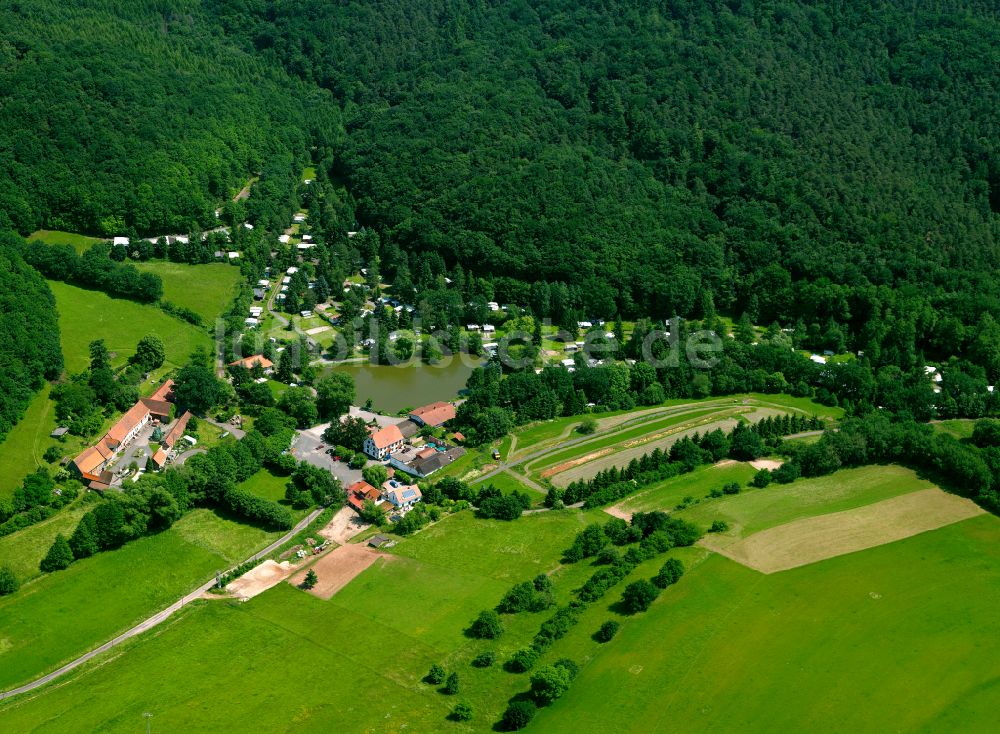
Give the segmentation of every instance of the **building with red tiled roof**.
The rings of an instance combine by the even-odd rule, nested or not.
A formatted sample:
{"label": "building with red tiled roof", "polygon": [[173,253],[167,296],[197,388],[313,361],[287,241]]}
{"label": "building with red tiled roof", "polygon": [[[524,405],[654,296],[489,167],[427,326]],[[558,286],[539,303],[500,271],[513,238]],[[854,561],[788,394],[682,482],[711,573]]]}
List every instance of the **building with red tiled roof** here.
{"label": "building with red tiled roof", "polygon": [[160,470],[163,469],[167,461],[167,454],[162,447],[153,454],[151,460],[156,468]]}
{"label": "building with red tiled roof", "polygon": [[358,481],[349,487],[347,491],[347,503],[358,512],[362,512],[364,501],[369,500],[377,504],[380,498],[380,491],[365,481]]}
{"label": "building with red tiled roof", "polygon": [[375,431],[365,439],[363,446],[364,452],[373,458],[382,461],[403,445],[404,436],[397,425],[390,425]]}
{"label": "building with red tiled roof", "polygon": [[150,399],[160,401],[173,402],[173,393],[174,381],[171,379],[167,379],[150,397]]}
{"label": "building with red tiled roof", "polygon": [[103,491],[108,488],[113,480],[113,475],[104,469],[118,451],[134,439],[147,424],[154,419],[168,421],[172,405],[170,401],[173,396],[173,380],[168,380],[155,391],[152,397],[140,399],[118,420],[98,443],[82,452],[73,460],[72,464],[82,479],[90,482],[89,487]]}
{"label": "building with red tiled roof", "polygon": [[97,479],[109,459],[113,457],[114,453],[103,439],[97,444],[86,449],[73,460],[73,465],[81,476],[88,479]]}
{"label": "building with red tiled roof", "polygon": [[117,448],[128,443],[155,417],[161,419],[168,419],[170,410],[170,403],[164,401],[149,399],[141,399],[120,418],[108,432],[104,439],[107,444],[113,448]]}
{"label": "building with red tiled roof", "polygon": [[178,440],[182,437],[192,415],[190,411],[186,411],[177,421],[164,438],[162,442],[168,449],[172,449]]}
{"label": "building with red tiled roof", "polygon": [[415,409],[409,413],[410,419],[422,425],[437,427],[455,418],[457,412],[453,404],[439,401]]}
{"label": "building with red tiled roof", "polygon": [[230,363],[228,366],[236,366],[243,367],[247,369],[252,369],[256,366],[260,366],[266,374],[273,370],[273,362],[269,359],[261,355],[256,355],[243,358]]}

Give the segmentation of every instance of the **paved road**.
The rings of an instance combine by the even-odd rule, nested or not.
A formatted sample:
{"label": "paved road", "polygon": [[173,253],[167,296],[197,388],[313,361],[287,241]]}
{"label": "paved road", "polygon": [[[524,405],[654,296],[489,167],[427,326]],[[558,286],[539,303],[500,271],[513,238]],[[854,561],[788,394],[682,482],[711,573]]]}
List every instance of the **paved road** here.
{"label": "paved road", "polygon": [[[164,609],[158,612],[122,634],[57,669],[31,682],[10,690],[0,693],[0,700],[10,698],[36,689],[58,678],[127,640],[134,637],[159,624],[189,603],[197,599],[214,586],[215,580],[207,582]],[[308,514],[287,533],[260,551],[249,557],[244,562],[252,561],[267,555],[285,543],[301,531],[319,515],[322,510],[318,509]]]}
{"label": "paved road", "polygon": [[173,466],[181,466],[189,459],[193,456],[207,452],[207,450],[203,448],[194,448],[178,455],[173,462]]}
{"label": "paved road", "polygon": [[238,440],[242,439],[245,435],[246,432],[242,429],[235,426],[229,423],[222,423],[206,417],[206,418],[201,419],[222,430],[229,433]]}

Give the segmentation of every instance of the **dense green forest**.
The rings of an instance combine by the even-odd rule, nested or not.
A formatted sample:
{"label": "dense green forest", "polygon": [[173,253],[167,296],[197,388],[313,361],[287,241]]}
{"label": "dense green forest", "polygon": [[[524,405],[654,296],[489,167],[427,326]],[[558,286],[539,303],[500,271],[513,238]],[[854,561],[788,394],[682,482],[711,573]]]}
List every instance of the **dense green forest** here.
{"label": "dense green forest", "polygon": [[10,234],[0,235],[0,346],[0,442],[20,418],[36,391],[41,388],[44,380],[58,377],[63,367],[55,300],[44,279],[24,261],[20,254],[20,240]]}
{"label": "dense green forest", "polygon": [[[39,226],[103,233],[192,232],[215,224],[214,208],[230,226],[247,219],[272,232],[284,227],[301,196],[309,210],[325,290],[360,265],[393,284],[396,297],[417,304],[425,326],[443,328],[481,319],[487,300],[515,303],[567,326],[583,319],[688,317],[713,325],[716,313],[792,329],[794,347],[864,352],[862,370],[881,379],[888,367],[921,379],[924,360],[968,359],[955,367],[984,387],[1000,380],[1000,285],[997,279],[1000,194],[1000,12],[987,2],[740,2],[512,0],[464,3],[453,0],[318,3],[298,0],[25,1],[0,8],[0,221],[26,233]],[[270,243],[237,227],[248,274],[266,259]],[[247,202],[222,204],[250,177],[260,175]],[[301,169],[310,161],[318,169],[313,187],[300,186]],[[851,399],[888,404],[869,389]],[[741,357],[744,369],[774,369]]]}
{"label": "dense green forest", "polygon": [[[382,232],[384,273],[427,274],[428,256],[493,279],[497,300],[540,302],[545,316],[668,316],[704,317],[710,294],[717,309],[764,323],[835,325],[874,362],[912,367],[921,352],[930,358],[975,351],[980,316],[1000,311],[1000,295],[992,272],[998,265],[1000,42],[997,8],[987,3],[700,2],[386,2],[373,5],[212,0],[213,11],[233,41],[311,83],[332,91],[344,108],[347,140],[324,160],[334,181],[345,182],[357,203],[357,220]],[[564,282],[564,308],[546,291]],[[980,360],[996,380],[1000,365]]]}
{"label": "dense green forest", "polygon": [[251,176],[282,164],[291,169],[292,159],[306,160],[310,140],[325,140],[336,135],[340,119],[328,93],[290,79],[281,69],[224,41],[197,0],[59,0],[25,0],[0,6],[0,226],[12,227],[25,234],[41,227],[101,234],[188,232],[195,225],[215,225],[214,211],[241,188]]}

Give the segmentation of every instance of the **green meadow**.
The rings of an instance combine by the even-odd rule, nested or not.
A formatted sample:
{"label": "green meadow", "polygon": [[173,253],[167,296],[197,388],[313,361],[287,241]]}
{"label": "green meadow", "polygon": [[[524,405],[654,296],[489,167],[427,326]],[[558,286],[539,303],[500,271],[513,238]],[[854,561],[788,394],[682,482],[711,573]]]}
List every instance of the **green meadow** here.
{"label": "green meadow", "polygon": [[0,538],[0,558],[13,569],[22,585],[29,580],[41,575],[39,564],[46,554],[58,533],[68,537],[74,530],[80,518],[90,508],[83,502],[79,500],[74,504],[64,508],[48,519],[7,536]]}
{"label": "green meadow", "polygon": [[48,397],[50,388],[46,387],[33,397],[23,417],[6,436],[0,446],[0,497],[8,496],[20,485],[23,478],[44,463],[42,456],[48,446],[56,442],[48,436],[56,426],[54,407]]}
{"label": "green meadow", "polygon": [[745,488],[741,494],[705,500],[676,514],[706,529],[715,520],[724,520],[731,526],[727,535],[744,537],[763,530],[799,519],[848,510],[912,492],[931,488],[935,485],[918,477],[911,469],[893,465],[884,466],[879,465],[841,470],[823,477],[799,480],[787,485],[773,483],[764,489]]}
{"label": "green meadow", "polygon": [[110,351],[117,354],[115,364],[123,364],[134,351],[138,341],[149,333],[159,336],[166,348],[166,367],[177,367],[183,364],[191,353],[199,347],[211,351],[211,339],[206,331],[168,315],[158,308],[122,299],[113,299],[101,292],[82,289],[56,281],[49,281],[49,285],[56,298],[63,351],[67,370],[72,373],[85,369],[89,361],[88,351],[89,343],[96,339],[104,339]]}
{"label": "green meadow", "polygon": [[622,510],[629,512],[647,512],[657,510],[670,512],[687,497],[692,497],[696,500],[702,500],[714,489],[721,489],[724,485],[735,482],[745,489],[747,484],[757,471],[747,463],[737,462],[699,467],[689,473],[668,479],[649,486],[630,496],[616,506]]}
{"label": "green meadow", "polygon": [[257,472],[254,476],[240,484],[239,487],[263,498],[275,501],[284,500],[286,487],[289,480],[288,476],[279,476],[265,469]]}
{"label": "green meadow", "polygon": [[1000,601],[1000,519],[981,516],[901,541],[772,575],[762,575],[715,554],[652,605],[648,613],[624,624],[618,636],[585,666],[567,695],[537,717],[527,731],[575,734],[612,731],[733,732],[994,732],[1000,695],[995,662],[1000,654],[1000,618],[994,613]]}
{"label": "green meadow", "polygon": [[[269,533],[219,517],[207,510],[195,510],[180,520],[168,531],[131,542],[121,548],[78,561],[65,570],[44,575],[23,586],[19,592],[0,599],[0,689],[30,680],[102,643],[179,598],[218,571],[243,559],[278,534]],[[24,551],[37,559],[47,551],[52,528],[42,525],[4,539],[8,544],[0,548]],[[59,515],[53,519],[71,532],[70,524]]]}
{"label": "green meadow", "polygon": [[[982,516],[888,545],[765,576],[698,547],[673,550],[689,571],[643,614],[622,617],[615,605],[624,583],[585,609],[577,625],[543,657],[542,663],[570,656],[583,670],[566,695],[539,714],[528,732],[675,731],[679,732],[868,731],[988,731],[1000,698],[993,663],[1000,651],[1000,520]],[[513,583],[549,571],[560,604],[594,571],[589,562],[559,566],[561,551],[587,522],[608,520],[601,512],[561,511],[531,515],[513,523],[477,520],[468,511],[447,518],[406,539],[327,602],[283,584],[246,603],[199,601],[173,620],[36,694],[0,704],[0,729],[43,732],[130,732],[141,726],[143,711],[164,731],[225,730],[272,732],[490,731],[509,699],[529,689],[528,676],[505,672],[500,663],[527,642],[550,613],[504,615],[506,633],[497,641],[471,640],[462,631],[481,609],[492,607]],[[788,521],[757,498],[777,487],[726,498],[748,527]],[[460,674],[460,695],[447,697],[421,679],[434,662]],[[866,494],[836,499],[813,512],[842,510],[846,502],[872,502],[892,493],[884,486]],[[451,723],[444,720],[456,701],[468,701],[476,712],[471,723]],[[609,618],[623,625],[616,639],[600,645],[591,636]],[[500,662],[488,669],[472,668],[470,659],[483,650],[495,650]],[[652,576],[663,562],[662,556],[641,564],[628,580]],[[897,488],[920,481],[900,473],[894,479]],[[806,493],[830,491],[804,482]],[[289,691],[306,683],[302,696]]]}
{"label": "green meadow", "polygon": [[139,270],[153,273],[161,277],[163,284],[163,299],[176,305],[188,308],[199,314],[205,327],[211,327],[231,303],[241,278],[240,268],[225,263],[216,263],[192,265],[165,261],[148,261],[134,263]]}
{"label": "green meadow", "polygon": [[706,418],[723,420],[736,414],[733,410],[726,410],[710,407],[673,414],[619,430],[546,455],[525,465],[533,471],[551,467],[610,447],[625,448],[624,444],[631,442],[641,442],[664,432],[673,432],[682,428],[703,426]]}
{"label": "green meadow", "polygon": [[38,230],[27,237],[28,242],[39,241],[52,245],[56,245],[67,244],[72,246],[81,254],[90,248],[92,245],[102,241],[100,238],[92,237],[80,234],[53,230]]}

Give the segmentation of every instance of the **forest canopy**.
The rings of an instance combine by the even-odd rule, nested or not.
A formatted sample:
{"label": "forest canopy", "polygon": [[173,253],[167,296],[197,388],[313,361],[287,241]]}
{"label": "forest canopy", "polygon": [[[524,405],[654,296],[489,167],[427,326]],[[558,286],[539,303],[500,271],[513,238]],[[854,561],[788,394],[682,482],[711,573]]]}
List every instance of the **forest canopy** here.
{"label": "forest canopy", "polygon": [[282,70],[223,41],[197,0],[92,0],[88,1],[26,0],[0,6],[0,228],[13,228],[25,235],[39,228],[79,231],[99,235],[184,233],[215,222],[214,211],[277,157],[293,155],[301,162],[306,159],[311,138],[323,139],[340,125],[337,110],[327,93],[289,78]]}
{"label": "forest canopy", "polygon": [[[797,317],[785,303],[761,304],[774,279],[824,281],[859,288],[919,283],[947,293],[974,287],[990,310],[996,312],[997,212],[1000,208],[1000,26],[995,6],[986,2],[917,4],[893,0],[870,2],[604,2],[557,0],[461,3],[448,0],[318,4],[307,0],[209,0],[214,14],[245,51],[278,60],[290,74],[331,91],[343,106],[348,136],[332,173],[345,179],[358,204],[357,218],[411,255],[436,253],[479,274],[503,273],[524,281],[566,282],[588,315],[698,316],[703,292],[711,292],[718,308],[765,319]],[[819,318],[849,319],[835,301]],[[781,264],[777,272],[760,272],[763,264]]]}

